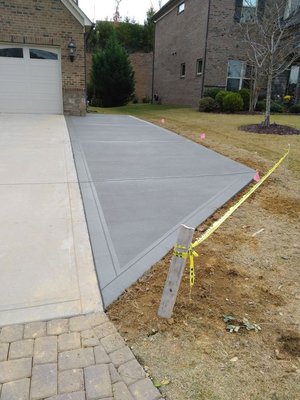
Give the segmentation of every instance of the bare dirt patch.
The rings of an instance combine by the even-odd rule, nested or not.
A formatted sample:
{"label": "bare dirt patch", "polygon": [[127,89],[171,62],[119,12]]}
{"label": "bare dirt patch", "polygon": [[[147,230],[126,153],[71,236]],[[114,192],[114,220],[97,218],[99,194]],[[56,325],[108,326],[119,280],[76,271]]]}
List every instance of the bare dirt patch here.
{"label": "bare dirt patch", "polygon": [[[189,299],[189,277],[187,268],[182,282],[172,318],[168,320],[157,318],[157,312],[171,256],[170,252],[110,307],[108,313],[139,359],[156,382],[168,382],[160,387],[162,394],[169,400],[287,400],[300,400],[300,357],[299,352],[300,318],[300,284],[299,280],[300,258],[300,174],[296,158],[288,165],[281,166],[257,192],[223,224],[221,228],[197,249],[199,255],[196,259],[196,281],[192,293],[192,300]],[[208,137],[208,146],[265,173],[282,154],[286,147],[280,142],[277,149],[274,137],[270,137],[271,152],[267,141],[253,145],[252,135],[231,136],[226,131],[221,142],[216,136]],[[250,323],[259,325],[261,331],[242,329],[231,333],[227,330],[224,315],[233,317],[239,322],[246,318]],[[194,240],[236,200],[236,198],[196,230]],[[183,135],[195,141],[195,134],[187,132]]]}

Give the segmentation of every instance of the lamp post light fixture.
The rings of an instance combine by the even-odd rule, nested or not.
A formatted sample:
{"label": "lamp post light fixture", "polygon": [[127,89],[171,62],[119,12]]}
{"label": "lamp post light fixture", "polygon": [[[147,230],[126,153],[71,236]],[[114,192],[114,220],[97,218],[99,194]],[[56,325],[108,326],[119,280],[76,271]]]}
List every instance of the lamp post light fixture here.
{"label": "lamp post light fixture", "polygon": [[73,62],[75,58],[76,52],[76,45],[73,39],[71,38],[68,45],[69,55],[70,61]]}

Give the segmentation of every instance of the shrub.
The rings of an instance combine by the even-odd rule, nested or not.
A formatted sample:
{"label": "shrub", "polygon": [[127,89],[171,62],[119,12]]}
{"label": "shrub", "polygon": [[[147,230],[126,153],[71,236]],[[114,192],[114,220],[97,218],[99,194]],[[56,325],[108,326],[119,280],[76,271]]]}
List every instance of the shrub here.
{"label": "shrub", "polygon": [[277,102],[273,101],[271,103],[270,111],[276,113],[283,113],[285,111],[285,107],[281,104]]}
{"label": "shrub", "polygon": [[255,110],[258,111],[265,111],[266,107],[266,103],[265,100],[261,100],[257,102]]}
{"label": "shrub", "polygon": [[244,103],[244,110],[247,111],[249,110],[250,98],[250,90],[245,88],[243,88],[238,92],[242,98]]}
{"label": "shrub", "polygon": [[199,111],[202,112],[212,112],[217,110],[217,105],[214,99],[210,97],[203,97],[199,102]]}
{"label": "shrub", "polygon": [[142,97],[142,103],[147,104],[148,104],[152,101],[151,100],[149,96],[146,96]]}
{"label": "shrub", "polygon": [[217,88],[208,88],[204,90],[203,97],[210,97],[214,99],[216,98],[216,95],[223,89]]}
{"label": "shrub", "polygon": [[[282,104],[275,101],[271,101],[271,104],[270,111],[274,113],[282,113],[285,111],[285,107]],[[255,110],[258,111],[264,112],[266,109],[266,101],[264,100],[262,100],[257,102]]]}
{"label": "shrub", "polygon": [[290,114],[291,113],[300,114],[300,104],[296,104],[292,105],[289,109]]}
{"label": "shrub", "polygon": [[243,110],[244,103],[242,98],[240,94],[238,93],[229,93],[228,95],[224,97],[223,103],[223,107],[225,111],[231,112],[234,113],[234,112]]}
{"label": "shrub", "polygon": [[94,97],[90,100],[90,105],[94,107],[102,107],[103,105],[102,101],[101,100]]}
{"label": "shrub", "polygon": [[223,103],[223,101],[226,96],[230,93],[231,93],[231,92],[224,90],[222,90],[218,92],[215,98],[215,99],[222,109]]}
{"label": "shrub", "polygon": [[266,92],[265,91],[261,91],[258,96],[258,101],[261,101],[266,99]]}
{"label": "shrub", "polygon": [[230,91],[222,90],[217,94],[215,99],[219,106],[222,111],[225,111],[223,105],[224,100],[227,95],[235,92]]}

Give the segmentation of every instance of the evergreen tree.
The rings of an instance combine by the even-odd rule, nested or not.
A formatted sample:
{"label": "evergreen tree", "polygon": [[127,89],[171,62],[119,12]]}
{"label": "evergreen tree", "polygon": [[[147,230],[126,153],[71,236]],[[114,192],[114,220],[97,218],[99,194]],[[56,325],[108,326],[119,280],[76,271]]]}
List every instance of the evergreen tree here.
{"label": "evergreen tree", "polygon": [[93,57],[92,76],[92,80],[94,91],[94,97],[101,106],[106,107],[121,106],[127,104],[134,92],[134,73],[126,51],[118,42],[114,34],[108,41],[104,49],[94,53]]}
{"label": "evergreen tree", "polygon": [[145,19],[143,28],[144,34],[144,50],[145,52],[149,52],[153,51],[154,47],[155,26],[154,22],[153,21],[153,17],[155,13],[155,11],[152,6],[147,12],[146,17],[146,21]]}
{"label": "evergreen tree", "polygon": [[154,43],[154,32],[155,28],[152,18],[155,13],[154,9],[150,8],[147,12],[145,22],[144,20],[144,25],[139,24],[132,20],[125,18],[123,22],[114,23],[111,21],[97,21],[95,28],[90,34],[88,38],[87,48],[89,52],[105,49],[104,48],[110,38],[115,35],[118,41],[129,53],[138,52],[149,52],[153,51]]}

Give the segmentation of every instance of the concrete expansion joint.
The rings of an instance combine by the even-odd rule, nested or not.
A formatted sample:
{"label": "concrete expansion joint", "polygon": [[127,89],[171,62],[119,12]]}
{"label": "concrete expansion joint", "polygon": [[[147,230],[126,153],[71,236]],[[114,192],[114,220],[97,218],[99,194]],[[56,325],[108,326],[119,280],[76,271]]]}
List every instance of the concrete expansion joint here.
{"label": "concrete expansion joint", "polygon": [[27,400],[155,400],[162,399],[161,393],[154,386],[128,346],[104,312],[99,312],[73,317],[14,325],[10,325],[0,328],[0,400],[10,400],[14,399]]}

